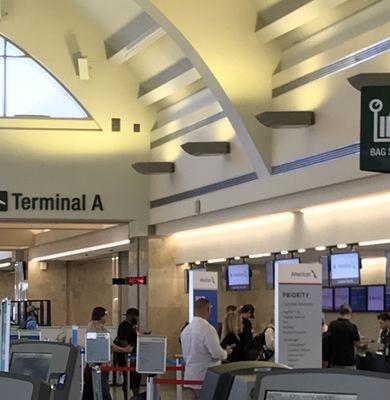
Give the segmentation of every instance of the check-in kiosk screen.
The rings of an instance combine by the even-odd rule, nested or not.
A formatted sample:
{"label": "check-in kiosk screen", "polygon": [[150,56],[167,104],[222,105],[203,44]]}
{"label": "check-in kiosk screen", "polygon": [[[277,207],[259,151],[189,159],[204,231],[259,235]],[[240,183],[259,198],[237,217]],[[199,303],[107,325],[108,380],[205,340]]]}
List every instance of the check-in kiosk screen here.
{"label": "check-in kiosk screen", "polygon": [[333,288],[323,288],[322,291],[322,310],[325,311],[333,311],[334,307],[334,303]]}
{"label": "check-in kiosk screen", "polygon": [[364,287],[351,287],[351,300],[350,304],[353,312],[366,312],[367,310],[367,288],[363,286]]}
{"label": "check-in kiosk screen", "polygon": [[376,312],[380,312],[384,311],[385,295],[385,290],[384,286],[368,286],[368,303],[367,310],[369,311]]}
{"label": "check-in kiosk screen", "polygon": [[324,393],[314,393],[292,392],[267,391],[266,395],[265,400],[357,400],[357,395],[353,394],[346,394]]}
{"label": "check-in kiosk screen", "polygon": [[331,256],[331,280],[333,286],[360,285],[360,264],[359,253],[353,252],[349,253],[333,254]]}
{"label": "check-in kiosk screen", "polygon": [[12,357],[10,365],[10,372],[17,374],[25,375],[40,379],[47,382],[51,362],[53,355],[49,353],[31,353],[13,352]]}
{"label": "check-in kiosk screen", "polygon": [[227,289],[233,291],[250,290],[250,269],[248,264],[239,264],[235,265],[227,265]]}

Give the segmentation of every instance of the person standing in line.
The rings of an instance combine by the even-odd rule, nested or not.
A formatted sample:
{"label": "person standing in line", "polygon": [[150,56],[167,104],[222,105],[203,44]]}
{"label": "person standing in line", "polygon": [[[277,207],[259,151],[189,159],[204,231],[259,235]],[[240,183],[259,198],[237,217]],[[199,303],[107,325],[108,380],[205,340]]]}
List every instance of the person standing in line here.
{"label": "person standing in line", "polygon": [[[105,325],[108,312],[104,307],[95,307],[92,312],[91,320],[88,325],[86,332],[97,333],[109,333],[109,332]],[[82,400],[94,400],[94,396],[92,378],[92,372],[91,365],[87,365],[84,371],[84,386],[83,391]],[[108,378],[108,372],[101,372],[101,384],[102,390],[103,400],[112,400],[109,387]],[[118,353],[131,353],[133,347],[129,345],[123,348],[113,343],[112,342],[111,347],[111,351]]]}
{"label": "person standing in line", "polygon": [[[126,319],[119,324],[116,341],[114,342],[121,347],[125,347],[129,345],[133,347],[133,350],[130,355],[136,357],[137,351],[136,346],[137,342],[139,318],[139,311],[135,308],[130,308],[125,312]],[[134,396],[138,396],[140,391],[141,377],[139,373],[132,371],[130,374],[130,387]],[[127,385],[127,373],[123,371],[123,383],[122,387],[124,395],[124,399],[128,400]],[[126,355],[122,353],[117,355],[118,366],[127,366]]]}
{"label": "person standing in line", "polygon": [[239,312],[240,316],[240,321],[241,325],[239,328],[240,331],[239,336],[241,347],[242,352],[241,359],[245,360],[247,358],[247,354],[252,344],[253,338],[253,330],[251,321],[254,317],[254,312],[255,310],[252,304],[247,304],[242,306]]}
{"label": "person standing in line", "polygon": [[274,318],[272,317],[269,323],[264,332],[265,345],[264,350],[264,360],[267,361],[274,361],[275,343],[275,331]]}
{"label": "person standing in line", "polygon": [[[181,340],[183,357],[186,365],[184,377],[184,380],[203,381],[205,377],[208,368],[218,365],[224,360],[226,360],[228,356],[233,350],[229,347],[225,350],[220,346],[219,339],[216,329],[208,322],[210,316],[211,308],[210,302],[206,298],[202,298],[195,301],[194,308],[194,316],[190,324],[185,328],[181,334]],[[200,399],[201,386],[195,385],[185,385],[192,391],[192,398],[196,400]]]}
{"label": "person standing in line", "polygon": [[30,330],[37,330],[39,329],[37,313],[38,309],[32,305],[30,305],[26,308],[27,318],[24,327],[25,329]]}
{"label": "person standing in line", "polygon": [[223,324],[223,330],[225,334],[221,343],[221,347],[225,349],[229,346],[232,350],[232,353],[228,357],[228,362],[233,362],[240,361],[241,353],[239,336],[238,335],[238,314],[234,312],[230,312],[225,315],[225,318]]}
{"label": "person standing in line", "polygon": [[[234,314],[237,310],[237,306],[233,305],[228,305],[226,308],[226,312],[224,318],[224,322],[225,322],[227,316],[231,313],[233,313]],[[221,331],[218,331],[219,337],[223,340],[227,334],[227,333],[225,330],[225,324],[226,323],[222,323]]]}
{"label": "person standing in line", "polygon": [[356,325],[351,322],[352,314],[352,310],[349,304],[343,304],[340,308],[340,315],[338,319],[329,323],[328,332],[330,343],[330,364],[332,368],[356,369],[355,358],[355,348],[359,346],[360,342],[360,337]]}

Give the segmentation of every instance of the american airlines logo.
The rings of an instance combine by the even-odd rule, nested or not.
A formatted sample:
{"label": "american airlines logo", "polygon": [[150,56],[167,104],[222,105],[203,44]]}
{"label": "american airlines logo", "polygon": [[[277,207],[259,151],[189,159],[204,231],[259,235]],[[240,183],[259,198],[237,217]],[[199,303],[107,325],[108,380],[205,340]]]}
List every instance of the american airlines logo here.
{"label": "american airlines logo", "polygon": [[8,192],[6,191],[0,191],[0,212],[3,212],[8,211]]}

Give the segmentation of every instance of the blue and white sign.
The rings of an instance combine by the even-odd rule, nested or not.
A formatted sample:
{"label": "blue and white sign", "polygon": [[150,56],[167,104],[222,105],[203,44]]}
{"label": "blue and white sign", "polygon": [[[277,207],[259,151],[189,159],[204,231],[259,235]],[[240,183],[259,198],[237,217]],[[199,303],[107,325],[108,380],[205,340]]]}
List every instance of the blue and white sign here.
{"label": "blue and white sign", "polygon": [[200,298],[204,298],[208,299],[211,305],[211,313],[209,322],[216,328],[218,323],[218,272],[194,271],[189,271],[189,322],[191,322],[193,318],[194,314],[194,302]]}

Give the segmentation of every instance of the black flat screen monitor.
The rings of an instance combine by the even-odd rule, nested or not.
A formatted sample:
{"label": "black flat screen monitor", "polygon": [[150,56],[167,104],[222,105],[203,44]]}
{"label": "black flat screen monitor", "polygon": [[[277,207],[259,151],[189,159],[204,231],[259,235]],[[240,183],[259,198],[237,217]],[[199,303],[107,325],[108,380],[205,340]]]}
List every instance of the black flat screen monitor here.
{"label": "black flat screen monitor", "polygon": [[17,352],[13,352],[10,364],[10,372],[28,376],[46,381],[48,380],[48,376],[51,362],[53,355],[49,353],[37,353]]}
{"label": "black flat screen monitor", "polygon": [[344,304],[349,304],[350,302],[350,288],[346,287],[336,287],[338,288],[334,288],[334,309],[335,311],[339,311],[340,307]]}
{"label": "black flat screen monitor", "polygon": [[329,257],[325,255],[320,257],[320,261],[322,266],[322,286],[325,287],[329,287]]}
{"label": "black flat screen monitor", "polygon": [[274,287],[274,261],[268,261],[266,264],[266,268],[265,281],[266,289],[273,289]]}
{"label": "black flat screen monitor", "polygon": [[328,312],[332,312],[334,309],[334,295],[333,288],[323,288],[322,291],[322,310]]}
{"label": "black flat screen monitor", "polygon": [[333,286],[345,286],[360,285],[360,262],[359,253],[355,252],[346,253],[331,254],[331,281]]}
{"label": "black flat screen monitor", "polygon": [[227,266],[227,290],[232,291],[241,291],[250,290],[251,287],[250,282],[250,268],[248,264],[232,264]]}
{"label": "black flat screen monitor", "polygon": [[358,286],[356,287],[351,287],[350,292],[350,297],[351,299],[350,304],[353,312],[366,312],[367,310],[367,287],[363,286]]}
{"label": "black flat screen monitor", "polygon": [[377,285],[373,286],[368,286],[367,291],[368,300],[367,307],[367,311],[376,312],[380,312],[384,311],[385,307],[385,287],[381,285]]}

